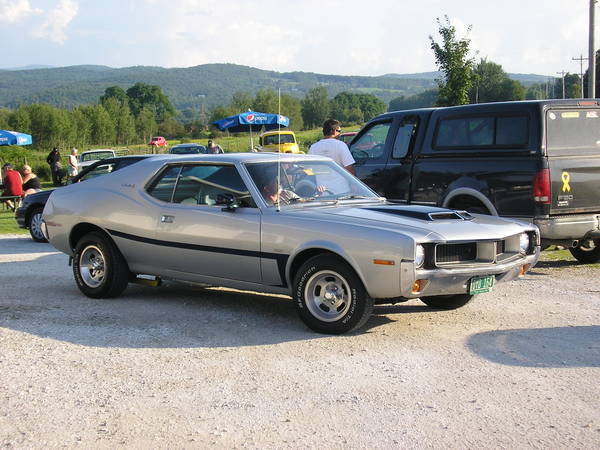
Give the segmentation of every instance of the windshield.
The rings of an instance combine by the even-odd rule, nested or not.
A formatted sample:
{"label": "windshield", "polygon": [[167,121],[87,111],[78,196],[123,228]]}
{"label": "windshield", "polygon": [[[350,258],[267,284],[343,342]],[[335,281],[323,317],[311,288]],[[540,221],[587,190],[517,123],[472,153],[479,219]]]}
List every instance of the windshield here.
{"label": "windshield", "polygon": [[567,156],[589,154],[598,154],[600,147],[600,110],[596,109],[579,109],[577,110],[550,110],[547,114],[547,151],[549,156]]}
{"label": "windshield", "polygon": [[281,182],[279,191],[277,187],[278,162],[247,163],[246,166],[258,190],[263,196],[266,202],[270,205],[277,204],[278,195],[280,204],[287,204],[314,201],[335,201],[357,199],[364,199],[379,200],[379,196],[341,167],[332,161],[295,161],[291,162],[288,160],[280,163]]}
{"label": "windshield", "polygon": [[280,144],[291,143],[295,143],[294,135],[288,134],[282,134],[280,135],[270,135],[264,136],[264,145],[278,145],[280,141],[282,143]]}
{"label": "windshield", "polygon": [[92,161],[104,159],[111,157],[115,157],[114,152],[110,151],[105,151],[107,152],[99,152],[85,153],[81,154],[81,161]]}

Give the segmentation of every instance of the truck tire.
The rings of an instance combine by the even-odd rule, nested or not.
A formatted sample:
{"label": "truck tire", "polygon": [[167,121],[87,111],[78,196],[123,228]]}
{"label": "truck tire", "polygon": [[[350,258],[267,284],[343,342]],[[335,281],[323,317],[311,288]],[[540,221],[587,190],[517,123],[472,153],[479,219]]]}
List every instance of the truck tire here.
{"label": "truck tire", "polygon": [[571,248],[569,249],[573,257],[577,259],[580,263],[596,263],[600,261],[600,240],[593,240],[593,245],[581,245],[575,248]]}

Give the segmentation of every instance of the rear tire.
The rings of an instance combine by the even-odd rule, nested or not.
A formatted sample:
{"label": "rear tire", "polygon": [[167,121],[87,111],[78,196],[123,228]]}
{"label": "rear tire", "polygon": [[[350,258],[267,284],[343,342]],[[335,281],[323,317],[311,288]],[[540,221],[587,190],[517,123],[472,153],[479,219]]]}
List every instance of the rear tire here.
{"label": "rear tire", "polygon": [[573,257],[575,257],[579,262],[584,263],[596,263],[600,261],[600,240],[592,240],[593,244],[591,246],[587,245],[581,245],[575,248],[570,248],[569,250]]}
{"label": "rear tire", "polygon": [[441,309],[450,310],[459,308],[467,304],[475,296],[468,294],[458,294],[456,295],[433,296],[427,297],[421,297],[420,300],[427,305],[434,308]]}
{"label": "rear tire", "polygon": [[293,296],[297,311],[301,319],[309,328],[320,333],[331,334],[340,334],[357,329],[364,325],[371,315],[373,310],[373,299],[368,296],[361,280],[347,263],[335,256],[329,255],[317,255],[304,263],[295,275],[293,289]]}
{"label": "rear tire", "polygon": [[108,237],[99,232],[90,232],[82,237],[76,245],[73,261],[73,272],[76,283],[81,292],[91,298],[106,298],[115,297],[121,294],[127,286],[130,274],[127,264],[117,247]]}
{"label": "rear tire", "polygon": [[29,230],[31,236],[34,241],[39,242],[48,242],[44,235],[42,231],[42,219],[43,207],[35,207],[31,213],[29,219],[27,226]]}

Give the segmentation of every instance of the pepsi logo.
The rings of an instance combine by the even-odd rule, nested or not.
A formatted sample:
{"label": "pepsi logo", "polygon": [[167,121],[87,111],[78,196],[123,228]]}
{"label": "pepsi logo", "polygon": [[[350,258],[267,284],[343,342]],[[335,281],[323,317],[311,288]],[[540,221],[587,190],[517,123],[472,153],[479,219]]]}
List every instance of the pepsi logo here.
{"label": "pepsi logo", "polygon": [[254,119],[254,114],[250,114],[248,115],[247,116],[247,120],[248,122],[252,122]]}

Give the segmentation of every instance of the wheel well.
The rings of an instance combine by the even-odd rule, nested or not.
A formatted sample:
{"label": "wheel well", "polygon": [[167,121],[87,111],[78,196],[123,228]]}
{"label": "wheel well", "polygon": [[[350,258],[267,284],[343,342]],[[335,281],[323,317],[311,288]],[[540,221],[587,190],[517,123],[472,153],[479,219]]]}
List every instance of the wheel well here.
{"label": "wheel well", "polygon": [[101,233],[105,235],[108,239],[113,240],[104,230],[97,226],[89,223],[81,223],[76,225],[71,232],[69,239],[71,248],[75,248],[79,240],[85,235],[90,232],[96,231]]}
{"label": "wheel well", "polygon": [[295,274],[302,264],[312,257],[323,254],[328,254],[337,257],[343,261],[348,262],[338,254],[332,251],[320,248],[311,248],[313,249],[308,249],[301,252],[294,258],[290,267],[290,278],[293,284]]}
{"label": "wheel well", "polygon": [[31,218],[31,216],[34,210],[40,208],[43,210],[44,208],[44,204],[38,203],[36,203],[28,208],[26,212],[25,221],[26,226],[29,226],[29,222]]}
{"label": "wheel well", "polygon": [[458,195],[452,199],[448,205],[449,208],[454,209],[462,210],[466,210],[473,207],[481,208],[489,214],[492,214],[487,207],[479,200],[475,198],[468,195]]}

